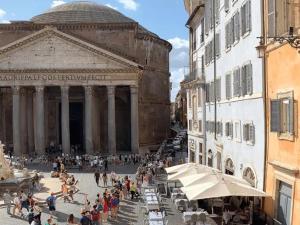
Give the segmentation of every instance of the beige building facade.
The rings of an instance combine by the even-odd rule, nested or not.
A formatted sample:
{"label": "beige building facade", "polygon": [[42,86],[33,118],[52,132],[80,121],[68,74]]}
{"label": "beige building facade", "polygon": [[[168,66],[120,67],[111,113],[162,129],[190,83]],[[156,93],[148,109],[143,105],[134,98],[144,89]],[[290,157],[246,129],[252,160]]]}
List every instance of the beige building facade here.
{"label": "beige building facade", "polygon": [[1,122],[0,139],[8,147],[12,148],[15,155],[19,155],[36,153],[42,155],[48,147],[59,146],[64,153],[74,153],[74,145],[79,152],[88,154],[105,153],[115,154],[119,151],[129,151],[137,153],[159,144],[168,135],[170,110],[169,89],[169,53],[172,46],[166,41],[142,27],[136,22],[113,9],[90,2],[75,2],[59,6],[33,18],[29,21],[19,21],[0,25],[0,106]]}

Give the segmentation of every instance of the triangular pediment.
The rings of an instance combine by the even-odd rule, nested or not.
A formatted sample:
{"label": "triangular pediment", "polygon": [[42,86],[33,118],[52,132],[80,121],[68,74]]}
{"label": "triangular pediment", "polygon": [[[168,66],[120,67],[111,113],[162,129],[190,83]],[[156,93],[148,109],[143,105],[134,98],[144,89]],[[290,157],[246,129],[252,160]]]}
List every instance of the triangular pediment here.
{"label": "triangular pediment", "polygon": [[134,62],[107,50],[81,40],[68,34],[63,33],[55,28],[47,27],[42,30],[16,41],[4,47],[0,48],[0,70],[10,70],[45,69],[49,70],[54,69],[60,70],[61,69],[70,69],[77,70],[75,69],[112,70],[138,70],[139,66]]}

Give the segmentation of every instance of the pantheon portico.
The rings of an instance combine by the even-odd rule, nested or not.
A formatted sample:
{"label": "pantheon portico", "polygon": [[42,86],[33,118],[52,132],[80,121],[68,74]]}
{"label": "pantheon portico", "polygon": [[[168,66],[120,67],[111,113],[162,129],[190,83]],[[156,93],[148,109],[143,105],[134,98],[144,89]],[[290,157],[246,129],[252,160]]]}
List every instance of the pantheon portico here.
{"label": "pantheon portico", "polygon": [[0,139],[9,147],[13,149],[15,155],[30,154],[34,152],[41,155],[51,146],[60,146],[64,153],[70,153],[74,150],[74,146],[79,146],[83,153],[93,154],[101,152],[115,154],[119,151],[129,151],[137,153],[141,150],[146,150],[157,145],[167,136],[169,124],[169,52],[171,48],[170,44],[142,27],[136,22],[114,10],[104,6],[89,2],[73,2],[54,8],[45,13],[35,17],[30,21],[16,21],[9,24],[0,24],[0,107],[1,123]]}

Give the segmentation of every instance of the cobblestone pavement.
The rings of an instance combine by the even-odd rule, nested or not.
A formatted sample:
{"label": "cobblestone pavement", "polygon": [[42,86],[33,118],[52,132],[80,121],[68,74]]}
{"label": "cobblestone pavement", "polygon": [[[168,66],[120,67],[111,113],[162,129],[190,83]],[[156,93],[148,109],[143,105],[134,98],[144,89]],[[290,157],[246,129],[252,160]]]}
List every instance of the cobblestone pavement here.
{"label": "cobblestone pavement", "polygon": [[[84,194],[88,194],[88,199],[93,203],[98,192],[103,192],[104,189],[96,186],[92,172],[84,172],[72,171],[72,174],[74,174],[76,179],[79,179],[79,187],[80,191],[75,195],[74,199],[74,203],[64,203],[62,199],[59,198],[57,201],[57,209],[54,217],[58,225],[66,225],[66,220],[69,214],[73,213],[77,220],[78,221],[80,217],[80,208],[82,208],[84,200]],[[144,225],[144,214],[140,207],[144,205],[137,200],[133,201],[126,200],[121,203],[120,210],[118,218],[115,222],[110,220],[107,224],[116,225]],[[180,214],[175,210],[173,205],[168,200],[162,204],[166,209],[168,221],[168,225],[182,225],[183,223]],[[6,208],[1,207],[0,210],[0,225],[23,225],[28,224],[28,222],[19,218],[12,217],[6,213]],[[119,175],[129,175],[133,177],[136,170],[136,166],[130,165],[125,166],[119,166],[113,168]],[[42,224],[44,225],[46,220],[49,216],[48,210],[45,208],[43,208],[42,219]],[[45,173],[45,177],[49,176],[49,173]],[[43,167],[44,171],[47,171],[47,168]]]}

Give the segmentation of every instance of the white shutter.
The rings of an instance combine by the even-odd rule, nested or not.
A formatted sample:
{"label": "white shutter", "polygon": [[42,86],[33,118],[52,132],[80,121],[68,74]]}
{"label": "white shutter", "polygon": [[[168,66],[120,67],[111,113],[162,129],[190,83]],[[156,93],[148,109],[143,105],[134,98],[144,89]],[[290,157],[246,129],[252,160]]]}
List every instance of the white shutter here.
{"label": "white shutter", "polygon": [[247,94],[250,95],[253,93],[253,82],[252,78],[253,80],[252,64],[251,63],[246,65],[247,86]]}
{"label": "white shutter", "polygon": [[234,16],[234,41],[238,41],[240,38],[240,23],[239,12],[237,12]]}
{"label": "white shutter", "polygon": [[233,123],[231,122],[229,126],[229,132],[230,130],[229,134],[230,132],[230,137],[233,138]]}
{"label": "white shutter", "polygon": [[244,141],[249,141],[249,124],[244,124],[243,127],[243,137]]}
{"label": "white shutter", "polygon": [[241,81],[240,74],[240,70],[239,68],[235,70],[234,71],[234,95],[235,97],[239,97],[241,93]]}
{"label": "white shutter", "polygon": [[230,43],[229,37],[230,39],[229,33],[229,29],[230,23],[227,23],[225,27],[225,42],[226,48],[227,50],[230,46],[229,42]]}
{"label": "white shutter", "polygon": [[206,92],[205,90],[206,97],[205,95],[206,99],[206,102],[210,102],[210,86],[208,82],[205,86],[206,86]]}
{"label": "white shutter", "polygon": [[235,19],[231,18],[230,23],[230,45],[233,45],[234,41],[234,20]]}
{"label": "white shutter", "polygon": [[210,29],[210,16],[209,18],[210,14],[209,16],[210,12],[209,5],[211,2],[211,0],[205,0],[205,34],[208,34]]}
{"label": "white shutter", "polygon": [[220,15],[220,0],[215,0],[215,19],[216,23],[219,23]]}

